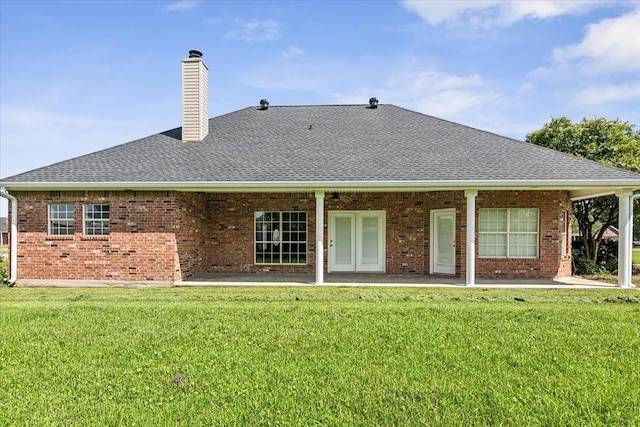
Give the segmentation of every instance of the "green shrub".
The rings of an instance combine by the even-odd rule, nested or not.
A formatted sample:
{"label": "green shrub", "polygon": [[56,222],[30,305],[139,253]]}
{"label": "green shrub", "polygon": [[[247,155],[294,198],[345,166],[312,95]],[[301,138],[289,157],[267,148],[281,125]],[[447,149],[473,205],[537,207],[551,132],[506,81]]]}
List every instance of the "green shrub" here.
{"label": "green shrub", "polygon": [[7,268],[7,262],[6,258],[4,258],[0,257],[0,284],[4,283],[4,280],[8,277]]}
{"label": "green shrub", "polygon": [[596,267],[591,261],[587,259],[582,248],[573,248],[572,252],[573,264],[573,274],[578,275],[591,275],[595,273]]}

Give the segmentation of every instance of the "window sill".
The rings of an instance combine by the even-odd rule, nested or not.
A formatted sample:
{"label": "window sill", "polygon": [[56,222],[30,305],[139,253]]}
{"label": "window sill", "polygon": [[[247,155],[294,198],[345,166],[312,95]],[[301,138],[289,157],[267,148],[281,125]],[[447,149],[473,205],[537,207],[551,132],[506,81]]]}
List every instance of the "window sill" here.
{"label": "window sill", "polygon": [[83,235],[82,237],[81,235],[81,240],[86,241],[96,240],[99,241],[107,241],[109,240],[109,236],[108,235],[102,236],[89,236]]}
{"label": "window sill", "polygon": [[74,235],[48,235],[46,238],[46,240],[72,240],[74,239]]}

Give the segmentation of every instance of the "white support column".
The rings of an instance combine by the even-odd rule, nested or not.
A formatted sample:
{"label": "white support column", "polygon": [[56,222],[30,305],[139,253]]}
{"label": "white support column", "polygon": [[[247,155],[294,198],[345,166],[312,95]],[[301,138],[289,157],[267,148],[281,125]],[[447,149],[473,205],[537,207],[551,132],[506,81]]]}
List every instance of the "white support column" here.
{"label": "white support column", "polygon": [[324,259],[323,246],[324,224],[324,198],[325,194],[324,191],[315,191],[316,205],[316,268],[315,275],[316,279],[315,281],[317,285],[323,284],[323,277]]}
{"label": "white support column", "polygon": [[632,226],[633,220],[632,215],[631,198],[633,191],[632,189],[622,189],[616,193],[619,199],[619,225],[618,229],[619,233],[618,240],[618,283],[619,287],[626,288],[631,287],[632,253],[631,249],[632,245]]}
{"label": "white support column", "polygon": [[466,230],[467,234],[466,243],[466,286],[475,286],[475,210],[476,212],[475,203],[475,199],[478,193],[478,189],[465,190],[465,196],[467,200]]}

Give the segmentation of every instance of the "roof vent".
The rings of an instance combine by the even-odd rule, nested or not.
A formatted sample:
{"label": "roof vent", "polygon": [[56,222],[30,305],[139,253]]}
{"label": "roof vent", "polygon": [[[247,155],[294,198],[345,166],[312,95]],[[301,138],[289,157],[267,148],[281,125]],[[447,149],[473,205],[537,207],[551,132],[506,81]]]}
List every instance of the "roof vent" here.
{"label": "roof vent", "polygon": [[189,58],[200,58],[202,57],[202,53],[200,51],[196,50],[190,50],[189,53]]}
{"label": "roof vent", "polygon": [[378,105],[378,99],[375,97],[373,97],[369,99],[369,104],[371,109],[376,109]]}
{"label": "roof vent", "polygon": [[260,109],[263,110],[267,110],[269,106],[269,101],[266,99],[261,99],[260,102]]}

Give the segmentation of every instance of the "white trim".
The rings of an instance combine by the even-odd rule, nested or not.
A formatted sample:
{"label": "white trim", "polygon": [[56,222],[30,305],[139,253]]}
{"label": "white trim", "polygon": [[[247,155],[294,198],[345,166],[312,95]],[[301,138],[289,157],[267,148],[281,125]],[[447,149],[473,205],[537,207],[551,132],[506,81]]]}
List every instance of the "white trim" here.
{"label": "white trim", "polygon": [[[327,272],[356,272],[356,261],[357,257],[356,252],[356,211],[346,211],[334,210],[328,212],[328,238],[329,242],[328,247],[328,257]],[[335,252],[338,244],[336,236],[336,220],[340,218],[343,219],[349,219],[351,226],[349,240],[351,259],[349,263],[337,264],[336,256]]]}
{"label": "white trim", "polygon": [[[76,229],[75,216],[75,203],[48,203],[47,206],[47,219],[48,233],[48,237],[73,237],[75,233]],[[52,234],[51,224],[52,220],[51,215],[51,207],[54,206],[63,206],[61,205],[70,206],[73,208],[73,219],[68,219],[56,218],[53,220],[72,221],[73,223],[74,231],[70,234]]]}
{"label": "white trim", "polygon": [[[330,241],[328,256],[329,257],[328,268],[328,272],[365,272],[386,273],[386,210],[333,210],[328,212],[328,234]],[[351,242],[353,254],[353,269],[344,270],[335,268],[334,264],[333,243],[334,223],[333,219],[340,216],[350,216],[352,219],[352,231]],[[378,217],[378,235],[379,239],[378,254],[379,263],[373,268],[365,265],[361,262],[362,256],[362,243],[361,239],[362,229],[362,217],[369,215]]]}
{"label": "white trim", "polygon": [[[478,223],[480,226],[480,211],[498,211],[502,210],[507,212],[506,225],[506,229],[504,232],[488,231],[478,231],[478,235],[503,234],[506,236],[506,241],[505,246],[506,252],[506,256],[494,255],[478,255],[479,258],[488,259],[540,259],[540,208],[523,208],[519,207],[513,208],[496,208],[495,207],[478,209]],[[536,232],[529,232],[511,231],[511,216],[512,212],[517,210],[535,210],[537,217]],[[531,256],[527,255],[523,256],[514,256],[510,254],[510,244],[512,235],[536,235],[536,256]]]}
{"label": "white trim", "polygon": [[[108,237],[110,234],[111,207],[109,203],[82,203],[82,235],[86,237]],[[86,219],[86,206],[107,206],[109,209],[109,216],[106,220],[102,218],[100,219]],[[94,234],[88,235],[86,232],[86,221],[94,221],[103,223],[106,222],[107,226],[108,234]],[[104,227],[102,225],[101,230],[104,231]]]}
{"label": "white trim", "polygon": [[[405,180],[403,181],[222,181],[218,182],[208,181],[148,182],[150,181],[134,182],[11,182],[0,183],[8,189],[33,190],[90,189],[113,190],[171,190],[194,191],[243,191],[252,192],[265,191],[270,192],[285,191],[328,191],[333,190],[374,191],[400,191],[412,189],[416,190],[423,189],[431,191],[450,189],[467,190],[471,181],[461,180],[441,180],[435,181]],[[636,189],[640,189],[640,178],[633,180],[492,180],[473,181],[474,188],[499,190],[520,189],[542,190],[555,189],[576,191],[576,197],[590,197],[579,192],[589,190],[589,194],[605,195],[612,194],[621,187]]]}
{"label": "white trim", "polygon": [[[309,244],[308,240],[309,236],[308,221],[309,218],[307,210],[296,211],[288,210],[257,210],[253,212],[253,263],[255,266],[276,265],[308,265]],[[292,240],[283,241],[282,234],[284,229],[283,225],[285,222],[283,218],[284,214],[304,214],[305,220],[304,219],[306,237],[304,243],[301,241],[290,241]],[[257,240],[256,236],[258,232],[256,225],[257,225],[257,220],[256,213],[278,213],[279,218],[278,222],[279,228],[275,230],[273,236],[279,235],[280,237],[277,244],[275,238],[272,240]],[[255,246],[259,243],[272,243],[277,247],[279,247],[280,262],[257,262],[258,253]],[[282,262],[282,257],[284,254],[282,244],[303,244],[305,245],[304,262]],[[297,223],[302,223],[298,216]],[[293,222],[293,220],[288,220],[289,224]],[[297,254],[299,259],[300,254],[298,250]]]}

